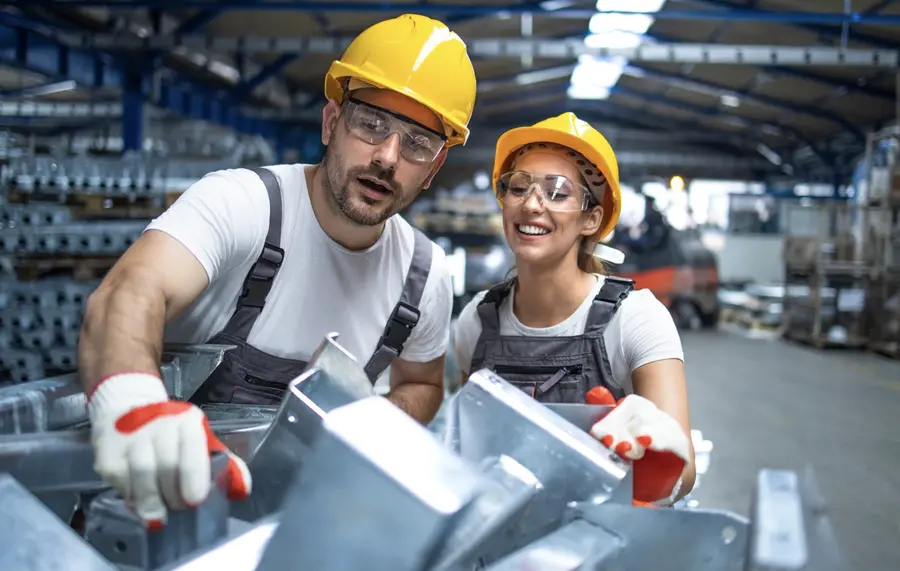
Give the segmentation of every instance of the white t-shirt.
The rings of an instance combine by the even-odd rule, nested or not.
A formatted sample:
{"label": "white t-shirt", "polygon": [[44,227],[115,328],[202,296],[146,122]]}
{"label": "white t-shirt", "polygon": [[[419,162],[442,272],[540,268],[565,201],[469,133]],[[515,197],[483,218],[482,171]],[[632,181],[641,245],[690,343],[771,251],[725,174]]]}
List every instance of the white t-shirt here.
{"label": "white t-shirt", "polygon": [[[606,345],[614,380],[628,394],[633,392],[631,376],[634,370],[648,363],[671,358],[684,359],[682,346],[678,332],[673,320],[667,309],[648,289],[632,291],[613,316],[604,333],[604,340]],[[515,286],[500,306],[500,334],[539,337],[574,336],[583,334],[592,302],[604,284],[605,278],[598,275],[597,283],[576,311],[562,323],[546,328],[531,328],[522,324],[512,311]],[[482,330],[481,322],[477,312],[477,306],[487,292],[482,290],[463,309],[456,324],[454,343],[454,350],[462,371],[472,373],[470,369],[475,347]]]}
{"label": "white t-shirt", "polygon": [[[321,228],[312,210],[303,164],[267,166],[281,182],[283,206],[281,245],[286,254],[261,314],[249,334],[248,342],[258,349],[280,357],[307,360],[329,332],[339,332],[338,342],[364,364],[374,352],[388,318],[400,297],[414,248],[414,229],[398,214],[389,219],[379,240],[365,251],[351,251],[334,242]],[[179,241],[200,261],[209,278],[209,286],[189,309],[166,327],[165,342],[203,343],[222,330],[232,315],[245,277],[262,249],[268,229],[269,203],[265,187],[258,175],[244,168],[212,172],[190,186],[167,211],[151,222],[147,229],[162,230]],[[434,243],[432,265],[419,308],[422,315],[400,355],[405,361],[428,362],[446,353],[452,305],[451,280],[443,250]]]}

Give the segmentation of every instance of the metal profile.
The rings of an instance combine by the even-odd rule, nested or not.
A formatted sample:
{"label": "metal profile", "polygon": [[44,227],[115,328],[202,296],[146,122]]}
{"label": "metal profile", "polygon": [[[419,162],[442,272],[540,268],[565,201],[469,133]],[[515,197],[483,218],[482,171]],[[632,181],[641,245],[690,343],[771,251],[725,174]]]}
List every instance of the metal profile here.
{"label": "metal profile", "polygon": [[[749,65],[828,66],[842,66],[896,68],[900,62],[900,53],[896,50],[870,49],[848,49],[820,47],[667,43],[649,44],[633,47],[615,47],[593,48],[585,46],[581,39],[546,40],[531,38],[476,38],[467,40],[470,55],[488,57],[516,57],[524,55],[549,59],[573,59],[586,54],[598,57],[621,57],[637,62]],[[146,38],[128,37],[106,34],[95,35],[61,34],[60,40],[70,45],[85,48],[147,50],[172,49],[179,46],[194,50],[206,50],[250,53],[340,54],[349,44],[353,37],[240,37],[218,38],[201,35],[173,36],[158,36]]]}
{"label": "metal profile", "polygon": [[0,116],[27,117],[53,117],[76,118],[101,118],[120,117],[122,113],[122,105],[118,103],[57,103],[25,101],[11,102],[0,102]]}

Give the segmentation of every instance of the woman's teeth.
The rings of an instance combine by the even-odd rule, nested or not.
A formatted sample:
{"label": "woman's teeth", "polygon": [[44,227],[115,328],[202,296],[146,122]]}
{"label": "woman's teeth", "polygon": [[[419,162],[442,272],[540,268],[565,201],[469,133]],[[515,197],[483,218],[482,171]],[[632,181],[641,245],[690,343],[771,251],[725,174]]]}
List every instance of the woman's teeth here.
{"label": "woman's teeth", "polygon": [[517,230],[522,233],[532,235],[541,235],[548,234],[550,231],[541,227],[530,225],[517,225]]}

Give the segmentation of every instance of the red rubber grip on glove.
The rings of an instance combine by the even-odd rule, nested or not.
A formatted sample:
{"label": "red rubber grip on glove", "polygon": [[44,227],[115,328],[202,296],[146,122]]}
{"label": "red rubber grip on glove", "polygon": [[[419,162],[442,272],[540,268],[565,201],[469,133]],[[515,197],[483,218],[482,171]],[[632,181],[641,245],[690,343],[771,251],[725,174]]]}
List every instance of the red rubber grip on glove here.
{"label": "red rubber grip on glove", "polygon": [[[122,433],[129,434],[135,432],[150,422],[165,416],[173,416],[184,413],[191,409],[193,405],[186,402],[169,400],[165,402],[157,403],[136,408],[121,416],[115,423],[115,429]],[[233,501],[245,499],[247,495],[247,486],[240,469],[230,456],[225,471],[219,477],[225,480],[217,480],[217,484],[228,490],[228,498]],[[207,437],[207,445],[209,453],[218,452],[228,453],[226,446],[220,441],[211,429],[207,417],[203,415],[203,427]]]}
{"label": "red rubber grip on glove", "polygon": [[596,405],[606,405],[613,406],[617,404],[611,392],[603,386],[598,386],[589,390],[586,396],[586,400],[587,404]]}

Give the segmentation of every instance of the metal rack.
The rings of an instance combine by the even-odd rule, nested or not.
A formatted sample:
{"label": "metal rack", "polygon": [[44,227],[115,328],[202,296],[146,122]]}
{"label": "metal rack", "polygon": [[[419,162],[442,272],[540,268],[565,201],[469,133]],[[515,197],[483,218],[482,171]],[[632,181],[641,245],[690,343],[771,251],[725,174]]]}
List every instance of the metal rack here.
{"label": "metal rack", "polygon": [[865,313],[867,292],[870,281],[876,274],[876,268],[854,231],[868,215],[867,209],[844,203],[833,202],[814,206],[793,206],[789,208],[784,254],[785,270],[785,292],[783,301],[782,324],[785,337],[821,348],[828,346],[860,348],[867,344]]}
{"label": "metal rack", "polygon": [[869,335],[867,345],[870,350],[900,358],[900,127],[895,126],[870,134],[867,139],[866,160],[866,187],[860,202],[866,206],[867,216],[862,227],[866,254],[873,264],[874,270],[867,297],[867,328]]}
{"label": "metal rack", "polygon": [[209,163],[178,161],[143,154],[128,156],[36,156],[27,152],[8,159],[0,172],[0,380],[22,381],[74,371],[78,332],[81,324],[83,302],[118,258],[137,239],[149,221],[170,205],[185,188],[202,175]]}

